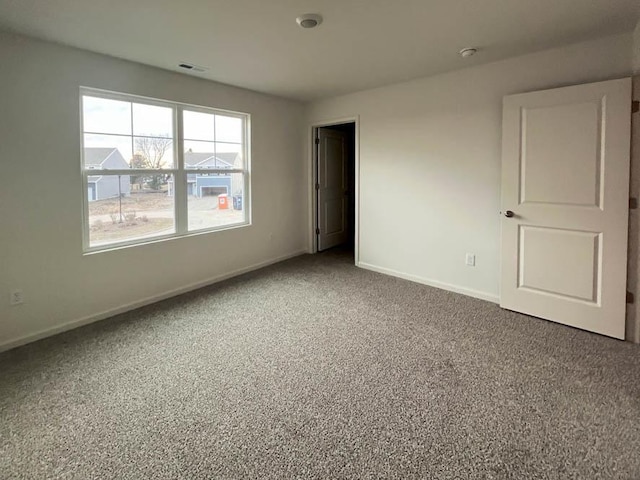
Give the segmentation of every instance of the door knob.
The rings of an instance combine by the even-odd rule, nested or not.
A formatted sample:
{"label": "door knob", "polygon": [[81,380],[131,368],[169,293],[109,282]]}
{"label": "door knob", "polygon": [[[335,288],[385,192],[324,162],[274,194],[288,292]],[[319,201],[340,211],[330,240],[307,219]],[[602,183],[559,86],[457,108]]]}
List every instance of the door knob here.
{"label": "door knob", "polygon": [[513,211],[509,210],[508,210],[504,212],[504,216],[508,218],[512,218],[515,215]]}

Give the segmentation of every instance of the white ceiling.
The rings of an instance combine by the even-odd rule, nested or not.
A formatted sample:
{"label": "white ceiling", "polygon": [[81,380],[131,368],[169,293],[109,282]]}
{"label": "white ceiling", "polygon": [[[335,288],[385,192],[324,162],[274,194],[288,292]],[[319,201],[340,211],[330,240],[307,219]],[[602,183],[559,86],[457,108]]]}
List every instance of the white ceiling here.
{"label": "white ceiling", "polygon": [[[0,0],[0,28],[172,70],[182,61],[210,67],[201,77],[294,99],[309,100],[370,88],[591,38],[633,30],[640,14],[640,1],[631,0]],[[303,30],[294,22],[297,16],[307,12],[320,13],[324,18],[323,24],[312,30]],[[465,46],[478,46],[481,52],[465,61],[456,54]]]}

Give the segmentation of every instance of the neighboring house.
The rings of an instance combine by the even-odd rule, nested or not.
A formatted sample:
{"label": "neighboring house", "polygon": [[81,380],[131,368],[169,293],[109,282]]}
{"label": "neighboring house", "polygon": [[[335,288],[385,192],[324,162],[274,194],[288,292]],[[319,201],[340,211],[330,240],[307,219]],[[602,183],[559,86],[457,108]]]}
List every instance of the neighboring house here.
{"label": "neighboring house", "polygon": [[[238,164],[240,157],[238,153],[198,153],[187,151],[184,155],[185,168],[202,169],[202,172],[187,174],[187,195],[199,197],[208,196],[216,196],[224,193],[231,195],[242,192],[242,175],[231,176],[231,174],[217,173],[208,173],[205,169],[226,169],[241,168]],[[168,181],[168,194],[173,196],[173,178]]]}
{"label": "neighboring house", "polygon": [[[131,191],[130,175],[90,175],[88,178],[88,201],[101,200],[116,197],[120,195],[129,195]],[[117,148],[93,148],[89,147],[84,149],[84,164],[86,169],[129,169],[130,167]]]}

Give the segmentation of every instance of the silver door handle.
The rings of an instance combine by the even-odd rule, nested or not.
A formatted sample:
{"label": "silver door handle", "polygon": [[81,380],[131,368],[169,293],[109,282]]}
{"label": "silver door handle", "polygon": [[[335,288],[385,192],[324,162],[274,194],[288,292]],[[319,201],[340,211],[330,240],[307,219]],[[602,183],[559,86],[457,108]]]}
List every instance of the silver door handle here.
{"label": "silver door handle", "polygon": [[514,212],[510,210],[508,210],[504,212],[504,216],[508,218],[511,218],[515,216]]}

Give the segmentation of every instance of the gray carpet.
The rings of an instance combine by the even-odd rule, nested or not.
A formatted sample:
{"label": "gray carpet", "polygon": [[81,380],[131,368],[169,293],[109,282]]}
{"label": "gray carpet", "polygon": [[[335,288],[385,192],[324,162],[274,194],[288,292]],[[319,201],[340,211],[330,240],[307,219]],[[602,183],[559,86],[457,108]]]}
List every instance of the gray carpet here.
{"label": "gray carpet", "polygon": [[329,253],[296,259],[33,344],[0,355],[0,477],[14,479],[71,478],[166,479],[233,478],[640,479],[640,347],[498,309],[497,305],[354,268],[345,254]]}

